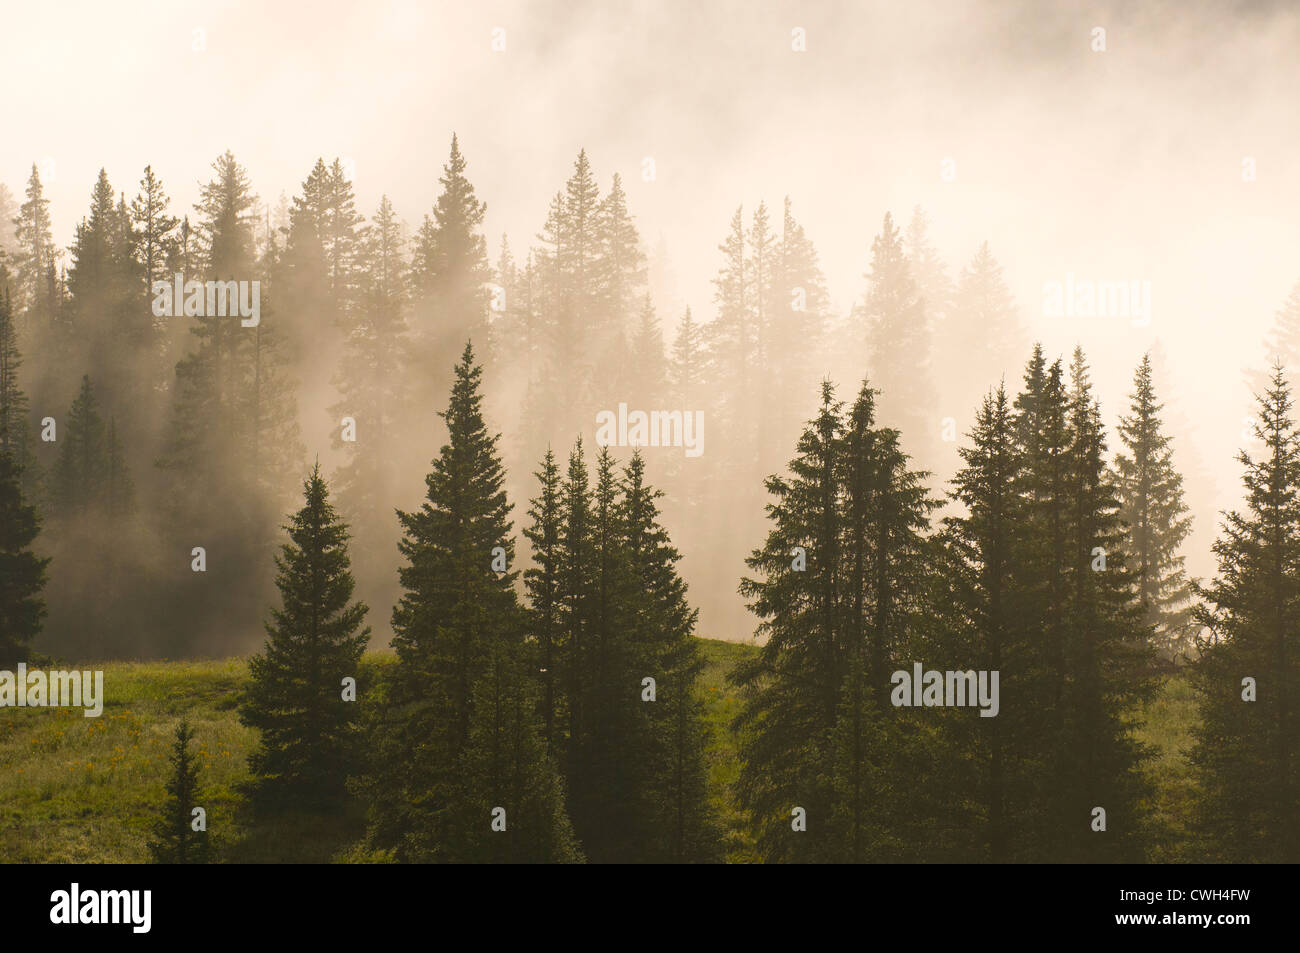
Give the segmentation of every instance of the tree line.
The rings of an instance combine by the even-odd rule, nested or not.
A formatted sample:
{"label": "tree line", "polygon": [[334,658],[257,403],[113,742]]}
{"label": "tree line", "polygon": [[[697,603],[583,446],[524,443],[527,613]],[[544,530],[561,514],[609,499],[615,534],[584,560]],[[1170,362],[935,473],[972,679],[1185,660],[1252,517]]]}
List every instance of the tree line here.
{"label": "tree line", "polygon": [[[1295,772],[1296,452],[1290,381],[1281,364],[1260,390],[1259,460],[1245,453],[1247,509],[1225,515],[1214,582],[1188,580],[1180,552],[1191,522],[1155,388],[1156,361],[1143,357],[1113,461],[1082,351],[1066,366],[1035,348],[1018,393],[986,388],[1022,337],[999,267],[985,244],[956,283],[949,282],[918,211],[905,233],[887,216],[873,244],[866,296],[842,325],[832,321],[815,251],[786,201],[779,235],[764,206],[734,217],[722,245],[712,321],[683,314],[669,346],[656,315],[647,260],[617,175],[603,198],[583,152],[522,264],[504,241],[494,270],[481,231],[484,213],[454,137],[435,207],[409,239],[387,198],[365,223],[341,162],[318,161],[295,198],[270,213],[231,154],[218,158],[193,216],[177,219],[150,167],[130,203],[101,174],[63,266],[35,167],[0,272],[0,501],[5,585],[0,660],[25,659],[52,606],[57,650],[104,658],[136,648],[131,632],[162,628],[151,650],[192,650],[217,628],[246,632],[265,611],[274,555],[280,597],[245,715],[264,735],[253,770],[296,799],[364,796],[372,811],[370,844],[398,859],[717,859],[718,831],[705,797],[704,737],[681,553],[703,556],[694,591],[730,589],[746,534],[733,530],[766,509],[771,527],[740,587],[766,638],[759,658],[734,675],[745,696],[739,797],[765,859],[1133,859],[1156,837],[1136,723],[1157,682],[1153,657],[1191,659],[1203,718],[1193,759],[1203,779],[1205,835],[1223,855],[1294,857]],[[662,506],[639,453],[622,465],[603,447],[589,468],[574,410],[615,405],[704,407],[727,438],[716,453],[664,466]],[[1000,671],[1007,699],[998,716],[892,705],[888,673],[911,665]],[[913,458],[932,454],[936,341],[961,349],[961,385],[979,405],[947,494]],[[172,274],[219,282],[263,275],[262,322],[249,329],[222,315],[156,321],[149,292]],[[371,602],[391,601],[395,671],[371,690],[384,700],[373,724],[357,725],[342,688],[368,638],[349,551]],[[332,479],[342,519],[316,466],[279,552],[274,528],[306,466],[298,394],[334,387],[329,436],[344,461]],[[848,408],[826,382],[808,423],[795,391],[813,386],[827,350],[843,350],[870,373]],[[526,566],[516,567],[509,497],[529,499]],[[1270,344],[1279,355],[1300,338],[1300,309],[1293,294]],[[427,412],[450,387],[444,447],[427,444]],[[389,596],[392,510],[397,509],[404,563]],[[483,402],[518,425],[507,440],[488,435]],[[532,487],[505,459],[540,461]],[[423,495],[404,485],[434,457]],[[72,396],[66,415],[45,414],[60,393]],[[482,373],[523,386],[481,389]],[[205,572],[191,572],[191,547],[202,547]],[[571,444],[566,468],[549,449]],[[483,819],[501,807],[502,831]]]}

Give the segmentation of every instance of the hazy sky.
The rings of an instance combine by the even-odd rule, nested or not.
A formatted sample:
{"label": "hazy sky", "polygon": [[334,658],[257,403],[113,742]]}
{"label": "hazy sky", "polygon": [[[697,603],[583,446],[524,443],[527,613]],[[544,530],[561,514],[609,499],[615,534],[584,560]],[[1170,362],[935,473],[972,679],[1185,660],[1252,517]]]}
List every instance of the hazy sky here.
{"label": "hazy sky", "polygon": [[[67,247],[101,164],[117,188],[133,194],[143,166],[152,162],[179,209],[189,209],[215,155],[232,148],[265,201],[296,192],[317,156],[352,158],[360,208],[369,215],[385,191],[412,227],[431,206],[452,130],[459,133],[472,180],[488,205],[487,229],[493,257],[504,230],[520,254],[533,239],[580,146],[587,148],[603,190],[619,171],[647,245],[667,242],[681,300],[708,318],[717,250],[735,206],[766,200],[777,216],[786,193],[822,257],[833,300],[844,311],[861,292],[870,243],[887,208],[904,221],[918,202],[931,216],[934,241],[951,268],[962,266],[987,238],[1033,331],[1054,354],[1085,346],[1108,419],[1123,409],[1134,364],[1158,336],[1178,379],[1160,383],[1197,427],[1189,436],[1219,482],[1224,506],[1236,499],[1241,420],[1248,406],[1241,368],[1263,362],[1262,337],[1300,272],[1300,131],[1294,98],[1300,87],[1300,5],[1247,3],[945,3],[576,2],[513,4],[325,3],[101,2],[9,5],[0,37],[0,74],[7,120],[0,177],[20,201],[31,162],[45,163],[58,244]],[[1121,318],[1047,318],[1042,315],[1043,283],[1078,278],[1151,281],[1152,322],[1142,329]],[[791,30],[805,29],[807,52],[791,51]],[[1106,28],[1106,52],[1089,48],[1097,26]],[[1243,182],[1243,158],[1255,159],[1258,180]],[[494,27],[505,29],[506,51],[491,50]],[[655,159],[656,180],[642,181],[642,159]],[[954,160],[955,180],[940,178],[944,158]]]}

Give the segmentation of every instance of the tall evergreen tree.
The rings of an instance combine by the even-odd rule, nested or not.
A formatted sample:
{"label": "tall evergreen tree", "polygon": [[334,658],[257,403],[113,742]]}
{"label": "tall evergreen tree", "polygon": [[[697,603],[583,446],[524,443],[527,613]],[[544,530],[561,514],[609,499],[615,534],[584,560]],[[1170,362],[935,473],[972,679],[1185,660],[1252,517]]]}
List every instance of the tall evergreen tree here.
{"label": "tall evergreen tree", "polygon": [[621,384],[629,406],[647,411],[661,407],[666,396],[667,362],[662,331],[652,302],[648,294],[643,299],[638,325],[632,340],[630,352],[631,362],[630,372]]}
{"label": "tall evergreen tree", "polygon": [[679,324],[674,338],[668,376],[674,397],[685,407],[699,407],[704,396],[706,376],[708,371],[705,332],[702,326],[693,320],[690,309],[687,308]]}
{"label": "tall evergreen tree", "polygon": [[594,862],[625,862],[638,859],[652,834],[653,796],[647,772],[653,762],[650,718],[640,691],[651,656],[631,637],[629,607],[633,583],[624,542],[619,509],[618,484],[612,456],[606,446],[598,453],[596,481],[590,496],[588,547],[592,574],[581,638],[567,657],[574,671],[577,690],[570,703],[584,715],[568,736],[567,772],[570,816],[587,857]]}
{"label": "tall evergreen tree", "polygon": [[925,302],[919,291],[904,249],[904,244],[890,214],[886,213],[880,234],[873,241],[867,293],[858,311],[860,330],[865,339],[867,363],[880,390],[882,419],[896,426],[914,442],[924,461],[932,447],[938,420],[934,419],[935,400],[930,373],[930,328]]}
{"label": "tall evergreen tree", "polygon": [[[384,196],[363,247],[360,306],[356,325],[349,334],[335,380],[342,399],[331,408],[334,446],[347,452],[347,460],[336,476],[341,503],[354,517],[365,550],[376,549],[379,540],[370,540],[370,529],[389,513],[397,491],[397,465],[401,452],[400,430],[407,411],[407,375],[406,294],[401,227],[390,201]],[[355,439],[344,439],[344,417],[355,423]]]}
{"label": "tall evergreen tree", "polygon": [[[1276,314],[1274,322],[1264,342],[1267,366],[1271,367],[1279,363],[1288,370],[1288,381],[1293,391],[1298,385],[1295,368],[1300,368],[1300,281],[1296,281],[1286,300]],[[1265,395],[1272,385],[1272,376],[1269,371],[1260,369],[1247,372],[1247,379],[1253,393],[1260,396]]]}
{"label": "tall evergreen tree", "polygon": [[[767,513],[772,523],[765,544],[746,560],[755,576],[743,578],[739,589],[760,621],[755,637],[767,636],[756,658],[739,666],[731,678],[744,690],[744,706],[733,727],[740,732],[742,759],[736,794],[755,831],[758,852],[768,860],[807,861],[827,857],[832,850],[833,777],[835,720],[844,673],[836,629],[842,596],[837,456],[844,423],[842,402],[836,400],[831,384],[823,383],[821,409],[802,434],[788,476],[772,475],[764,483],[771,498]],[[791,816],[796,807],[805,811],[807,831],[793,832]]]}
{"label": "tall evergreen tree", "polygon": [[791,200],[786,196],[780,240],[776,247],[777,258],[765,350],[770,354],[764,372],[771,384],[772,393],[787,395],[768,410],[772,414],[762,431],[773,435],[762,465],[765,472],[781,464],[783,448],[797,439],[799,429],[817,395],[811,383],[817,381],[830,312],[830,303],[816,249],[793,214]]}
{"label": "tall evergreen tree", "polygon": [[[456,368],[451,400],[443,416],[449,436],[426,479],[426,500],[418,511],[397,513],[405,534],[398,547],[407,562],[398,572],[405,593],[392,613],[398,666],[387,689],[390,714],[377,753],[377,769],[369,793],[372,809],[372,841],[403,859],[449,861],[576,859],[560,803],[562,787],[550,778],[554,770],[537,735],[535,700],[521,682],[524,662],[523,617],[514,591],[513,542],[497,436],[490,435],[482,419],[481,370],[468,343]],[[492,817],[481,810],[483,797],[506,798],[515,798],[507,808],[505,831],[491,829]],[[505,848],[482,832],[509,833]]]}
{"label": "tall evergreen tree", "polygon": [[677,863],[716,861],[719,831],[708,797],[706,753],[708,735],[695,685],[703,665],[692,633],[699,613],[688,604],[686,587],[675,567],[681,556],[659,521],[658,500],[664,495],[646,482],[644,458],[636,451],[623,473],[621,511],[623,551],[628,559],[632,583],[624,631],[632,635],[634,655],[640,656],[645,674],[655,679],[656,698],[649,708],[654,764],[648,780],[657,815],[651,827],[668,833],[659,851],[642,847],[643,857]]}
{"label": "tall evergreen tree", "polygon": [[[965,507],[965,515],[947,517],[945,524],[950,559],[947,565],[953,611],[947,614],[959,651],[965,652],[964,665],[980,670],[999,672],[999,691],[1008,699],[1019,693],[1038,667],[1037,642],[1027,641],[1017,619],[1021,566],[1016,562],[1021,552],[1019,531],[1024,512],[1022,462],[1015,435],[1014,420],[1004,386],[985,397],[970,435],[970,444],[959,451],[965,464],[954,479],[953,498]],[[1027,808],[1024,779],[1018,774],[1017,750],[1028,750],[1037,713],[1008,703],[995,718],[977,719],[963,731],[975,765],[980,827],[973,840],[979,858],[1001,863],[1012,859],[1012,836]]]}
{"label": "tall evergreen tree", "polygon": [[642,321],[649,299],[646,290],[647,266],[639,235],[626,204],[626,196],[620,176],[615,174],[609,191],[599,204],[596,219],[598,250],[596,281],[601,302],[601,321],[591,332],[589,349],[597,361],[598,374],[597,390],[608,399],[624,387],[624,373],[630,359],[634,374],[644,370],[640,362],[644,355],[637,350],[643,328],[638,326],[638,316]]}
{"label": "tall evergreen tree", "polygon": [[[8,668],[27,659],[31,641],[40,631],[46,608],[41,593],[46,581],[46,568],[51,560],[36,555],[31,546],[40,531],[40,519],[34,507],[25,502],[20,482],[20,471],[12,453],[4,449],[0,440],[0,665]],[[0,431],[5,423],[0,419]]]}
{"label": "tall evergreen tree", "polygon": [[[1104,431],[1081,350],[1075,350],[1068,386],[1060,360],[1045,368],[1041,349],[1036,349],[1026,373],[1026,390],[1016,402],[1021,414],[1017,423],[1024,466],[1019,490],[1026,498],[1019,578],[1025,590],[1017,616],[1021,638],[1040,644],[1039,677],[1024,687],[1023,704],[1037,706],[1041,713],[1039,741],[1022,752],[1039,807],[1020,827],[1022,857],[1109,861],[1141,857],[1142,846],[1139,807],[1146,794],[1141,768],[1147,751],[1135,740],[1138,704],[1150,695],[1148,632],[1143,625],[1132,575],[1126,566],[1123,530],[1114,488],[1106,472]],[[1100,840],[1089,825],[1095,807],[1106,809],[1109,836]]]}
{"label": "tall evergreen tree", "polygon": [[[946,826],[933,823],[940,815],[937,787],[923,772],[928,736],[922,718],[910,718],[884,703],[892,672],[925,655],[920,624],[930,615],[927,586],[932,560],[928,541],[929,513],[939,505],[925,492],[926,473],[909,469],[897,430],[876,424],[875,393],[865,381],[847,418],[838,453],[841,604],[836,607],[836,640],[842,679],[833,716],[832,743],[834,750],[831,858],[856,861],[909,859],[926,856],[921,829]],[[932,835],[928,849],[937,849],[944,838]],[[899,786],[913,792],[905,799],[896,795]]]}
{"label": "tall evergreen tree", "polygon": [[175,233],[180,220],[166,212],[170,203],[161,181],[150,166],[146,166],[139,184],[139,192],[132,202],[130,209],[135,245],[135,253],[145,288],[152,293],[153,282],[168,280],[168,264],[175,252],[177,237]]}
{"label": "tall evergreen tree", "polygon": [[18,311],[38,323],[47,323],[55,317],[56,309],[51,293],[50,271],[54,268],[58,253],[53,241],[49,206],[36,164],[33,163],[26,191],[26,199],[13,222],[18,253],[15,260]]}
{"label": "tall evergreen tree", "polygon": [[542,722],[542,737],[549,753],[554,750],[565,723],[563,688],[559,671],[562,646],[561,614],[563,610],[561,580],[563,551],[561,547],[562,491],[559,468],[549,447],[539,469],[535,474],[539,484],[539,495],[530,501],[530,525],[523,531],[532,548],[532,566],[524,571],[524,580],[529,602],[529,632],[536,645],[541,690],[540,707]]}
{"label": "tall evergreen tree", "polygon": [[[447,358],[467,339],[486,343],[491,273],[482,226],[487,204],[479,200],[466,174],[468,164],[453,134],[449,157],[439,181],[442,187],[430,216],[426,215],[414,239],[411,275],[415,319],[413,329],[425,361],[443,367]],[[441,381],[430,382],[435,387],[441,386]]]}
{"label": "tall evergreen tree", "polygon": [[1192,588],[1184,569],[1184,558],[1178,551],[1191,530],[1191,519],[1183,499],[1182,477],[1173,467],[1170,439],[1164,432],[1161,416],[1162,405],[1156,402],[1150,356],[1145,354],[1135,374],[1129,417],[1121,417],[1118,430],[1127,453],[1118,453],[1115,460],[1115,479],[1122,517],[1129,527],[1129,546],[1138,582],[1138,596],[1146,622],[1154,631],[1157,649],[1170,659],[1185,655],[1192,646]]}
{"label": "tall evergreen tree", "polygon": [[[260,778],[264,794],[301,803],[330,804],[342,797],[344,780],[353,766],[357,739],[355,693],[359,662],[369,637],[369,627],[362,629],[367,605],[351,601],[354,587],[347,548],[348,530],[335,511],[318,463],[304,483],[304,504],[285,527],[289,538],[275,558],[282,606],[272,611],[265,650],[250,660],[251,683],[241,709],[241,722],[262,731],[259,746],[250,758],[251,771]],[[352,678],[353,697],[347,698],[343,680]]]}
{"label": "tall evergreen tree", "polygon": [[[171,414],[158,464],[170,477],[163,503],[168,533],[176,536],[167,545],[203,546],[209,556],[207,573],[187,573],[170,587],[172,596],[192,607],[204,605],[234,588],[258,596],[270,582],[253,569],[273,551],[275,515],[285,509],[303,466],[294,381],[287,373],[286,340],[277,327],[279,277],[274,274],[260,292],[261,321],[249,327],[237,316],[202,315],[188,319],[192,336],[190,353],[176,365]],[[200,189],[197,226],[189,233],[182,224],[180,254],[189,258],[186,280],[253,281],[275,269],[276,249],[271,246],[258,260],[255,236],[257,202],[244,169],[228,151],[213,163],[214,178]],[[222,613],[197,612],[198,618],[223,618],[219,639],[238,629],[227,602]],[[203,637],[202,627],[168,631],[166,639]],[[235,609],[252,627],[257,597]]]}
{"label": "tall evergreen tree", "polygon": [[1237,456],[1244,468],[1245,508],[1225,514],[1215,552],[1219,560],[1218,577],[1200,592],[1206,603],[1196,610],[1212,635],[1194,669],[1200,721],[1191,757],[1202,791],[1198,817],[1212,858],[1229,861],[1295,863],[1300,857],[1300,782],[1296,742],[1300,739],[1300,646],[1296,645],[1300,624],[1300,440],[1292,414],[1292,390],[1282,364],[1276,364],[1268,392],[1260,396],[1256,435],[1265,448],[1258,460],[1244,450]]}
{"label": "tall evergreen tree", "polygon": [[936,325],[939,331],[936,349],[948,399],[959,407],[966,406],[992,381],[1011,373],[1015,362],[1023,352],[1025,343],[1014,300],[1004,281],[1001,267],[984,241],[959,278],[944,320]]}
{"label": "tall evergreen tree", "polygon": [[[908,469],[897,431],[876,424],[874,392],[865,383],[847,418],[826,383],[820,415],[806,428],[788,478],[770,476],[766,486],[776,499],[767,509],[773,524],[766,543],[747,562],[765,578],[744,578],[741,586],[769,639],[757,659],[740,667],[733,677],[746,691],[745,709],[737,720],[745,758],[737,791],[757,830],[759,851],[770,859],[838,861],[893,860],[921,857],[929,840],[914,835],[937,816],[939,808],[924,792],[925,728],[918,718],[905,719],[885,704],[891,668],[918,652],[929,577],[928,514],[936,505],[924,490],[925,473]],[[793,828],[792,811],[801,807],[805,830]]]}
{"label": "tall evergreen tree", "polygon": [[120,514],[132,510],[134,490],[115,431],[100,418],[91,379],[83,375],[80,390],[65,419],[59,455],[51,473],[51,493],[54,512],[61,517],[76,517],[88,513]]}
{"label": "tall evergreen tree", "polygon": [[29,406],[27,397],[19,382],[19,370],[24,362],[18,344],[18,333],[9,281],[10,275],[4,264],[0,261],[0,453],[9,454],[18,468],[21,488],[26,499],[33,500],[40,487],[40,477],[34,452],[32,435],[28,417]]}

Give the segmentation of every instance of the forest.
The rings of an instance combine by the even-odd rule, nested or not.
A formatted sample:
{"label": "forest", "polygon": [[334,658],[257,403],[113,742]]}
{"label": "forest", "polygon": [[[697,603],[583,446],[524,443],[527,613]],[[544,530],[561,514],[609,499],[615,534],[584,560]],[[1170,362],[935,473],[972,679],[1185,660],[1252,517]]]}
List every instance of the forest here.
{"label": "forest", "polygon": [[[240,804],[263,826],[291,817],[350,818],[347,859],[406,862],[1141,862],[1155,858],[1293,863],[1300,858],[1300,442],[1293,403],[1300,357],[1300,283],[1282,305],[1256,377],[1253,434],[1237,459],[1242,505],[1193,517],[1164,409],[1168,397],[1161,353],[1134,353],[1128,406],[1101,408],[1083,348],[1057,355],[1032,341],[987,241],[954,276],[931,243],[926,212],[882,216],[856,305],[835,314],[815,248],[788,197],[778,213],[761,202],[720,224],[710,313],[660,314],[646,250],[619,174],[602,179],[581,150],[532,242],[489,249],[470,161],[453,134],[433,207],[409,230],[388,197],[363,214],[343,161],[318,159],[291,198],[265,203],[231,151],[215,158],[193,209],[175,208],[152,165],[126,190],[100,172],[69,245],[57,246],[37,165],[20,200],[1,191],[0,332],[0,667],[104,667],[111,713],[117,662],[247,657],[246,673],[222,691],[250,740]],[[204,784],[185,710],[150,726],[171,757],[147,768],[156,809],[148,855],[164,863],[221,859],[221,846],[191,822]],[[1190,694],[1184,815],[1171,819],[1152,773],[1161,752],[1142,739],[1147,714],[1173,689]],[[721,675],[734,706],[722,720],[704,689],[706,637],[750,642]],[[1183,552],[1194,518],[1216,522],[1214,578],[1191,578]],[[37,731],[49,711],[5,711],[7,733]],[[718,781],[719,735],[734,754],[734,777]],[[940,390],[964,415],[941,417]]]}

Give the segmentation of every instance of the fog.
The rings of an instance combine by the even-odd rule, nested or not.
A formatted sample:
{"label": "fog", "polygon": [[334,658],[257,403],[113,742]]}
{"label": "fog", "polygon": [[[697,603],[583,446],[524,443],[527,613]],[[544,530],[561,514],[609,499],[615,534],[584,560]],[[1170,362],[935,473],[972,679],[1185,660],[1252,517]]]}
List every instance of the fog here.
{"label": "fog", "polygon": [[[675,3],[402,4],[118,3],[23,5],[6,11],[0,53],[7,130],[0,153],[0,179],[19,205],[33,162],[42,172],[56,246],[69,247],[101,166],[129,202],[146,163],[167,185],[173,215],[193,214],[214,158],[230,149],[268,210],[297,194],[317,158],[342,157],[367,220],[386,194],[411,233],[434,204],[453,131],[486,214],[482,229],[493,266],[504,234],[521,262],[584,148],[603,196],[617,172],[649,261],[649,287],[669,346],[683,310],[711,321],[722,240],[735,210],[765,203],[778,227],[784,196],[819,254],[835,325],[846,320],[866,289],[872,242],[887,211],[904,228],[918,205],[930,219],[930,240],[954,278],[987,240],[1019,309],[1026,342],[1042,341],[1050,361],[1083,346],[1107,424],[1127,412],[1134,368],[1148,349],[1162,353],[1157,385],[1195,522],[1184,550],[1191,575],[1211,575],[1217,511],[1238,505],[1243,422],[1253,411],[1246,373],[1271,361],[1263,342],[1300,271],[1300,129],[1293,119],[1300,73],[1300,9],[1285,3]],[[751,636],[735,592],[743,553],[762,540],[761,507],[726,548],[692,554],[669,499],[665,509],[706,635],[737,640]],[[1068,280],[1150,282],[1150,318],[1047,316],[1044,285]],[[307,457],[333,469],[330,369],[299,364],[298,413]],[[828,352],[811,378],[774,397],[813,414],[818,378],[829,374],[849,400],[867,370],[853,355]],[[488,378],[490,426],[510,436],[527,381]],[[507,452],[518,533],[537,460]],[[966,432],[976,408],[938,380],[937,414]],[[562,458],[574,433],[593,438],[599,405],[576,406],[554,448]],[[933,457],[937,486],[956,470],[955,444]],[[423,470],[402,469],[408,506],[422,489]],[[433,431],[411,437],[428,458],[444,437]],[[661,481],[668,452],[648,455],[650,479]],[[705,421],[705,457],[726,438]],[[1015,391],[1028,348],[1005,373]],[[385,632],[388,605],[376,603],[372,623]],[[447,352],[439,380],[459,355]]]}

